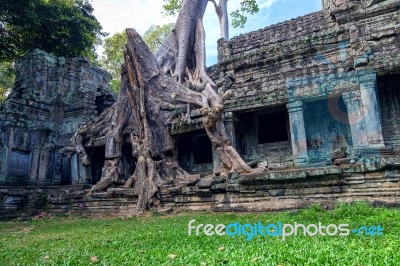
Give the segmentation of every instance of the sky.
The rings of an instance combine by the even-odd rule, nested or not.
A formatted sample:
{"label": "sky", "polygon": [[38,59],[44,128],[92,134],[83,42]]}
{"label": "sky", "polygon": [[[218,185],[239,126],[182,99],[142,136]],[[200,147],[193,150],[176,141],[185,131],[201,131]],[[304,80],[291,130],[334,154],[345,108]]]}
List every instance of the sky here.
{"label": "sky", "polygon": [[[135,28],[139,34],[143,34],[147,30],[153,25],[162,25],[167,23],[174,22],[176,18],[163,16],[162,11],[163,0],[92,0],[92,5],[94,9],[94,14],[102,26],[104,31],[112,35],[118,32],[122,32],[126,28]],[[321,10],[321,0],[258,0],[259,12],[253,16],[249,16],[245,27],[234,29],[230,25],[230,37],[256,30],[290,19],[313,12]],[[220,31],[217,17],[213,5],[209,3],[203,20],[206,33],[206,44],[207,66],[215,64],[217,60],[217,41],[220,37]],[[238,8],[240,4],[240,0],[228,0],[228,14]],[[103,50],[100,46],[97,51],[100,55]]]}

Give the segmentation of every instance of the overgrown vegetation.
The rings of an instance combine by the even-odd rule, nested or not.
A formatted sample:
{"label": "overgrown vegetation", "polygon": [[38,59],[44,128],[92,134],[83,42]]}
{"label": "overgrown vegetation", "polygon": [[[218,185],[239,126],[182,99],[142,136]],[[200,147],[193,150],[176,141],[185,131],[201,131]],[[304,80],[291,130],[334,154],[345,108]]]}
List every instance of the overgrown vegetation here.
{"label": "overgrown vegetation", "polygon": [[14,68],[14,64],[11,62],[5,61],[7,62],[1,62],[0,65],[0,104],[4,102],[7,96],[14,84],[15,78]]}
{"label": "overgrown vegetation", "polygon": [[[41,219],[25,222],[0,222],[0,265],[7,265],[285,265],[400,265],[400,255],[399,251],[400,241],[400,209],[375,208],[363,203],[349,205],[344,204],[333,210],[325,210],[314,207],[295,213],[289,212],[254,214],[218,214],[186,213],[168,217],[152,216],[127,219],[91,219],[74,217],[46,219]],[[278,222],[289,223],[296,222],[306,224],[316,223],[331,224],[349,223],[351,228],[363,225],[381,225],[384,229],[384,236],[359,236],[352,234],[348,237],[330,236],[308,237],[304,236],[290,237],[283,241],[279,238],[258,236],[248,242],[244,237],[188,236],[188,222],[192,219],[196,219],[196,223],[227,224],[237,221],[243,223],[255,223],[259,221],[265,224]]]}
{"label": "overgrown vegetation", "polygon": [[104,39],[103,44],[104,50],[100,62],[101,67],[107,70],[112,76],[111,83],[110,81],[111,88],[114,93],[118,94],[120,87],[120,83],[121,67],[124,62],[124,56],[125,46],[127,42],[126,32],[120,32],[122,33],[117,33],[111,36]]}
{"label": "overgrown vegetation", "polygon": [[25,1],[5,0],[1,2],[0,17],[0,62],[7,61],[13,61],[18,57],[37,48],[56,55],[69,57],[82,56],[87,56],[94,60],[94,48],[100,37],[106,36],[102,31],[102,27],[93,14],[93,8],[89,0],[29,0]]}

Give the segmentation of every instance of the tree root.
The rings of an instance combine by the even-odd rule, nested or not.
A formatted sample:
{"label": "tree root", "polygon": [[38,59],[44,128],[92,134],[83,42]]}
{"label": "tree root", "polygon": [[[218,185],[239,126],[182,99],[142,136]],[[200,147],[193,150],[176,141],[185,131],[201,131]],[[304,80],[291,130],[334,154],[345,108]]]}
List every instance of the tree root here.
{"label": "tree root", "polygon": [[[105,162],[101,179],[91,190],[91,192],[104,191],[113,186],[124,185],[125,188],[132,188],[138,197],[137,214],[160,205],[159,187],[165,182],[174,182],[178,184],[197,181],[199,175],[190,175],[178,165],[176,142],[169,133],[168,124],[174,116],[170,112],[186,113],[186,118],[189,122],[191,108],[200,108],[205,129],[221,161],[221,173],[235,172],[242,173],[249,173],[253,171],[243,160],[230,143],[223,124],[223,98],[229,97],[228,93],[221,97],[216,91],[216,86],[206,72],[205,63],[205,35],[202,20],[208,0],[184,0],[174,29],[154,56],[135,30],[127,28],[127,43],[125,55],[125,62],[121,76],[121,90],[117,102],[93,122],[80,128],[71,140],[71,146],[63,149],[66,154],[78,153],[84,165],[90,165],[90,160],[83,146],[84,139],[107,135]],[[122,142],[130,135],[132,147],[132,154],[137,160],[135,171],[126,181],[122,176],[121,156]]]}

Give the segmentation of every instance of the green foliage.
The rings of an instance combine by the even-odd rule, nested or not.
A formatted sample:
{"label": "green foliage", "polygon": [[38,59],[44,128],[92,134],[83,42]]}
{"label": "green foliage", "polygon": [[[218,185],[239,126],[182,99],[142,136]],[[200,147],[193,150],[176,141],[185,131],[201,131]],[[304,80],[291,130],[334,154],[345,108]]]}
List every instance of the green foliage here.
{"label": "green foliage", "polygon": [[[392,265],[400,265],[400,254],[398,250],[400,243],[400,209],[375,208],[363,203],[358,204],[343,204],[332,210],[325,210],[315,206],[295,213],[286,212],[255,214],[220,214],[188,213],[171,216],[147,216],[128,219],[90,219],[70,217],[66,218],[40,219],[27,222],[0,222],[0,265],[7,265],[276,265]],[[366,225],[381,225],[384,229],[384,236],[358,236],[352,234],[346,237],[340,236],[320,236],[312,237],[300,235],[296,237],[289,237],[285,240],[276,237],[258,236],[249,241],[245,241],[245,236],[236,237],[222,236],[188,236],[188,221],[196,219],[195,224],[228,224],[237,221],[243,224],[260,222],[264,224],[281,222],[286,223],[319,224],[332,224],[349,223],[351,228]]]}
{"label": "green foliage", "polygon": [[7,94],[13,86],[14,84],[15,79],[14,68],[14,63],[6,61],[7,62],[0,62],[0,103],[2,103],[6,98]]}
{"label": "green foliage", "polygon": [[114,94],[118,95],[118,94],[120,90],[121,81],[120,78],[116,79],[113,78],[110,82],[110,86],[111,90]]}
{"label": "green foliage", "polygon": [[178,13],[182,6],[182,0],[163,0],[164,2],[163,8],[164,10],[164,14],[168,16],[174,16]]}
{"label": "green foliage", "polygon": [[121,67],[124,62],[124,54],[125,46],[127,42],[127,37],[125,31],[115,34],[111,36],[106,38],[103,42],[104,51],[102,57],[100,61],[100,65],[109,72],[110,72],[112,76],[111,85],[112,92],[119,93]]}
{"label": "green foliage", "polygon": [[247,21],[247,17],[245,16],[248,14],[253,15],[259,11],[259,8],[256,0],[243,0],[240,4],[240,8],[234,11],[230,14],[232,18],[232,26],[235,28],[239,27],[242,29]]}
{"label": "green foliage", "polygon": [[1,5],[0,14],[0,61],[13,60],[25,53],[37,48],[56,55],[69,57],[78,56],[87,56],[93,59],[94,55],[94,46],[98,41],[101,36],[107,35],[101,31],[102,27],[92,13],[93,9],[89,0],[3,0]]}
{"label": "green foliage", "polygon": [[153,53],[156,52],[167,36],[172,30],[174,26],[174,24],[173,23],[169,23],[161,26],[156,25],[152,25],[143,35],[143,39]]}

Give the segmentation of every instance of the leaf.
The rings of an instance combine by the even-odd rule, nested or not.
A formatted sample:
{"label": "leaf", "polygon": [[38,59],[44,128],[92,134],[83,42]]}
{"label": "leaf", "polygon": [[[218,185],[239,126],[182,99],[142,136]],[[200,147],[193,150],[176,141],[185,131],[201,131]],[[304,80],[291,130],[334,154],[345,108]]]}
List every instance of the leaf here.
{"label": "leaf", "polygon": [[95,263],[99,262],[98,261],[98,260],[97,256],[91,256],[90,258],[90,262]]}
{"label": "leaf", "polygon": [[170,254],[169,253],[168,258],[173,259],[174,259],[178,256],[175,254]]}

